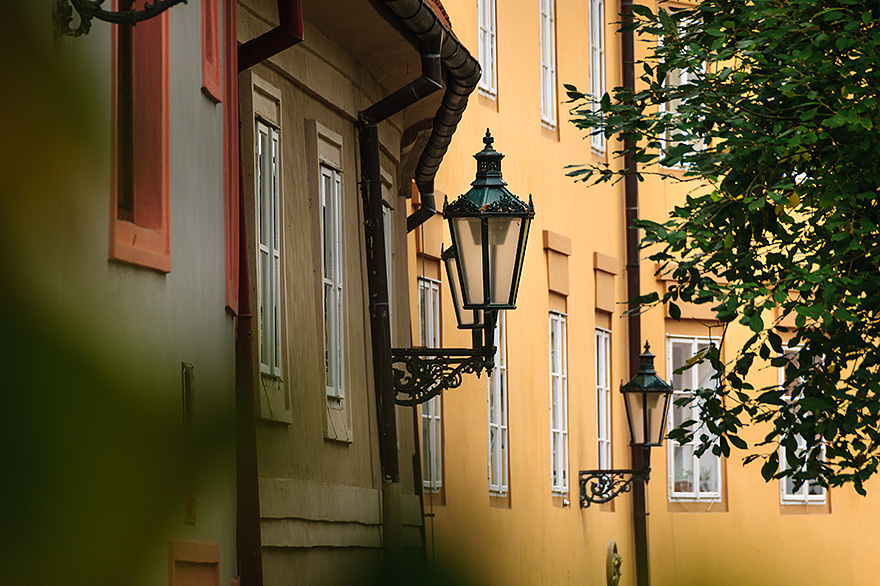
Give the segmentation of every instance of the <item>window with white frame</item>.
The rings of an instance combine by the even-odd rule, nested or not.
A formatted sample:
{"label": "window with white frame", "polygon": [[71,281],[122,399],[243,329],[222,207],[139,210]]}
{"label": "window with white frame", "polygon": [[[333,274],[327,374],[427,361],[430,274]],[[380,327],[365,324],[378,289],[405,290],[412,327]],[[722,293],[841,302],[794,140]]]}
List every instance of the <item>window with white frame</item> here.
{"label": "window with white frame", "polygon": [[[422,472],[424,489],[430,492],[439,492],[442,487],[442,405],[440,396],[436,396],[421,405],[422,441]],[[432,279],[418,277],[418,286],[419,336],[421,346],[431,348],[439,348],[441,344],[440,335],[440,305],[439,282]]]}
{"label": "window with white frame", "polygon": [[257,208],[256,213],[258,256],[257,268],[258,326],[260,369],[262,375],[281,379],[281,257],[279,209],[279,137],[277,129],[257,120],[256,127],[256,196]]}
{"label": "window with white frame", "polygon": [[[593,108],[595,112],[599,112],[599,102],[606,91],[605,39],[605,5],[604,0],[590,0],[590,93],[595,101]],[[591,135],[591,147],[602,154],[606,151],[606,137],[601,133]]]}
{"label": "window with white frame", "polygon": [[[781,499],[783,504],[824,504],[826,496],[825,488],[815,481],[806,481],[796,488],[796,483],[793,478],[788,477],[781,480]],[[793,372],[799,368],[801,347],[787,349],[784,354],[787,364],[779,369],[779,384],[785,391],[786,399],[790,399],[792,392],[797,385],[802,384],[802,378],[796,376]],[[779,454],[781,467],[786,468],[792,467],[788,463],[785,446],[781,444]],[[796,436],[797,451],[800,452],[806,449],[806,441],[802,436]]]}
{"label": "window with white frame", "polygon": [[567,494],[569,486],[568,463],[568,420],[567,397],[567,316],[561,313],[549,312],[549,344],[550,404],[551,452],[551,489],[554,494]]}
{"label": "window with white frame", "polygon": [[[694,70],[686,69],[673,69],[668,72],[664,81],[664,86],[670,90],[682,86],[686,85],[697,78],[698,72]],[[673,125],[667,128],[662,139],[663,150],[666,151],[680,141],[682,132]],[[661,113],[668,112],[674,115],[677,114],[683,102],[681,99],[673,99],[659,105]],[[683,34],[686,27],[690,26],[690,22],[684,21],[679,24],[679,34]],[[702,141],[698,141],[694,143],[694,148],[702,148]],[[661,37],[660,41],[662,44],[663,40]]]}
{"label": "window with white frame", "polygon": [[[715,372],[707,360],[676,374],[676,370],[683,367],[695,356],[706,351],[716,341],[709,338],[669,336],[667,340],[667,372],[673,388],[670,429],[677,427],[690,420],[699,422],[699,406],[696,400],[692,400],[685,406],[676,403],[693,396],[696,390],[716,385],[713,379]],[[721,459],[709,449],[699,456],[695,453],[700,442],[700,436],[706,433],[697,424],[690,430],[696,430],[692,441],[685,443],[670,440],[669,459],[669,494],[672,499],[718,499],[721,495]]]}
{"label": "window with white frame", "polygon": [[507,355],[506,336],[506,315],[504,311],[498,313],[498,322],[495,331],[495,341],[496,351],[494,361],[495,366],[491,375],[487,381],[488,393],[488,474],[490,495],[503,496],[508,493],[508,416],[507,412],[508,400],[507,387],[508,383],[506,359]]}
{"label": "window with white frame", "polygon": [[541,60],[541,119],[544,124],[552,128],[556,128],[557,120],[556,89],[556,57],[555,34],[555,17],[554,0],[541,0],[541,17],[540,38]]}
{"label": "window with white frame", "polygon": [[478,0],[478,60],[482,69],[482,74],[478,88],[481,93],[494,98],[497,93],[496,41],[496,0]]}
{"label": "window with white frame", "polygon": [[321,224],[322,230],[323,302],[324,318],[325,384],[327,397],[340,403],[344,397],[344,305],[343,301],[342,262],[341,174],[336,170],[325,165],[320,165]]}
{"label": "window with white frame", "polygon": [[598,469],[611,469],[611,371],[610,332],[598,327],[595,331],[596,347],[596,383],[597,405],[597,431]]}

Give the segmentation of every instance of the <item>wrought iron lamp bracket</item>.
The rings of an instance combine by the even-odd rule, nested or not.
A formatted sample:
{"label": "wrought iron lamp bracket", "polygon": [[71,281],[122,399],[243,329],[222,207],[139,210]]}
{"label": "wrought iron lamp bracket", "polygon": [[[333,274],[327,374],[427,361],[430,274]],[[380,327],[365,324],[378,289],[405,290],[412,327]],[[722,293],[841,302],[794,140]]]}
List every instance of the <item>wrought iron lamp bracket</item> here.
{"label": "wrought iron lamp bracket", "polygon": [[460,386],[462,382],[462,374],[471,373],[479,375],[485,370],[490,374],[494,365],[491,357],[494,355],[494,347],[476,350],[462,349],[396,348],[392,348],[392,361],[395,401],[399,405],[414,406],[425,402],[438,395],[444,390]]}
{"label": "wrought iron lamp bracket", "polygon": [[589,470],[579,472],[580,498],[580,508],[586,508],[593,504],[601,504],[609,502],[620,494],[631,490],[633,482],[638,481],[648,482],[651,468],[647,466],[639,470],[627,469]]}
{"label": "wrought iron lamp bracket", "polygon": [[[188,0],[157,0],[145,3],[143,8],[138,10],[113,11],[101,8],[105,0],[56,0],[53,9],[53,18],[56,36],[68,35],[73,37],[77,37],[89,33],[91,26],[91,20],[94,18],[108,23],[124,25],[134,25],[159,15],[166,10],[178,4],[184,3]],[[76,28],[72,28],[74,8],[78,14],[80,22]]]}

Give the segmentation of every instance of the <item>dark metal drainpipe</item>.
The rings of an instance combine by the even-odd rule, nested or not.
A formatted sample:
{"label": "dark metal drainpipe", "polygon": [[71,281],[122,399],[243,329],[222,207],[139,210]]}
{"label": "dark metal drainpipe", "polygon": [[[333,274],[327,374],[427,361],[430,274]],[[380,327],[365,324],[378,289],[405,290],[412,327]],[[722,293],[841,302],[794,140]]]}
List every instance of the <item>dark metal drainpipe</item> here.
{"label": "dark metal drainpipe", "polygon": [[374,376],[380,437],[380,452],[383,480],[383,533],[385,552],[394,555],[401,550],[400,480],[394,395],[391,362],[391,343],[384,236],[378,129],[379,123],[434,92],[442,88],[442,71],[439,51],[441,39],[437,38],[432,43],[421,46],[422,76],[361,112],[359,127],[361,170],[361,190],[364,208],[365,238],[371,336]]}
{"label": "dark metal drainpipe", "polygon": [[[236,370],[236,460],[238,568],[242,586],[262,586],[263,582],[256,428],[256,396],[254,384],[254,361],[248,254],[249,236],[247,232],[243,180],[244,175],[240,149],[236,149],[239,168],[239,252],[238,310],[235,348]],[[231,51],[226,52],[228,69],[241,72],[303,40],[303,28],[301,0],[278,0],[279,26]],[[235,0],[229,0],[227,24],[229,34],[235,36]],[[233,107],[238,108],[238,101],[234,100]]]}
{"label": "dark metal drainpipe", "polygon": [[256,38],[249,40],[238,48],[238,72],[244,71],[249,68],[304,40],[304,31],[301,0],[277,0],[277,9],[279,17],[279,25]]}
{"label": "dark metal drainpipe", "polygon": [[239,569],[242,586],[262,586],[261,534],[256,436],[256,415],[254,381],[252,319],[250,304],[249,266],[247,253],[248,235],[246,230],[244,192],[240,183],[239,190],[239,312],[237,316],[236,359],[236,413],[237,479],[237,510]]}
{"label": "dark metal drainpipe", "polygon": [[[631,301],[640,296],[640,269],[638,229],[634,225],[639,213],[638,181],[636,176],[637,166],[631,152],[635,145],[633,140],[626,140],[624,144],[626,153],[624,163],[627,173],[625,180],[625,198],[627,298]],[[646,483],[640,480],[633,483],[633,520],[637,586],[650,586],[647,528]],[[635,312],[628,315],[628,342],[630,366],[630,379],[638,372],[641,349],[641,316]],[[622,52],[622,73],[623,85],[635,92],[634,51],[634,38],[632,30],[622,30],[621,34]],[[648,449],[632,448],[632,469],[641,469],[643,465],[648,466]],[[632,23],[632,0],[621,0],[622,27],[626,27]],[[634,309],[632,302],[629,309]]]}

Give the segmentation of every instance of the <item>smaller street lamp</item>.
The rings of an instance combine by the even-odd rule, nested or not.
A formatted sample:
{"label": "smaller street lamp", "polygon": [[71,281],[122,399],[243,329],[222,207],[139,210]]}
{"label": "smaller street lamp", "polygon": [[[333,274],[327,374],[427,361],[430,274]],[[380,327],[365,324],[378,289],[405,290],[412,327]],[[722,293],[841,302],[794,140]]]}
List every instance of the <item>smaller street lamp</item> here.
{"label": "smaller street lamp", "polygon": [[670,398],[673,390],[671,386],[658,376],[654,367],[655,354],[650,353],[650,345],[646,342],[644,351],[640,356],[640,366],[637,374],[620,389],[623,394],[632,446],[644,448],[644,466],[640,469],[585,470],[579,472],[580,496],[581,509],[593,504],[599,504],[609,502],[621,493],[630,491],[633,481],[647,482],[650,474],[650,448],[662,445]]}
{"label": "smaller street lamp", "polygon": [[395,402],[402,405],[414,405],[422,403],[437,395],[445,389],[459,387],[462,373],[480,374],[484,369],[490,373],[494,366],[494,330],[498,310],[514,309],[530,224],[534,214],[532,199],[525,203],[507,189],[501,173],[502,154],[491,147],[494,140],[487,129],[483,150],[473,156],[477,161],[477,173],[470,190],[452,203],[444,203],[443,215],[448,219],[453,245],[441,254],[445,265],[459,329],[473,330],[473,349],[392,348],[392,356]]}

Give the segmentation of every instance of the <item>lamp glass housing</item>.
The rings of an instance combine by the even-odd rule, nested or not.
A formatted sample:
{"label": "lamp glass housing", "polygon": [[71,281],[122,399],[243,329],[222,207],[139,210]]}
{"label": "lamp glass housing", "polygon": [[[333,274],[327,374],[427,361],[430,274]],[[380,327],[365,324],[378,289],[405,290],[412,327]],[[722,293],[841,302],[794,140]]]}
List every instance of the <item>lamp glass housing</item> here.
{"label": "lamp glass housing", "polygon": [[452,298],[457,322],[459,329],[475,329],[481,327],[483,323],[483,314],[482,310],[467,310],[463,308],[462,298],[460,293],[459,282],[458,260],[455,247],[450,247],[442,252],[441,257],[445,265],[449,284],[449,288]]}
{"label": "lamp glass housing", "polygon": [[669,404],[672,393],[672,387],[657,375],[653,364],[654,356],[649,350],[649,346],[646,342],[645,352],[640,355],[640,367],[638,373],[628,382],[621,386],[633,446],[649,447],[660,446],[664,438]]}
{"label": "lamp glass housing", "polygon": [[478,162],[477,174],[470,190],[453,203],[444,205],[444,214],[449,222],[453,246],[456,252],[462,307],[467,310],[493,310],[514,309],[530,222],[535,215],[531,199],[527,205],[508,190],[501,176],[500,161],[503,155],[492,148],[493,139],[487,130],[484,150],[474,156]]}
{"label": "lamp glass housing", "polygon": [[661,392],[645,392],[632,391],[624,393],[626,411],[633,446],[661,446],[664,435],[668,404],[667,397]]}

